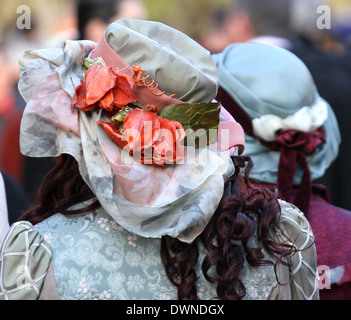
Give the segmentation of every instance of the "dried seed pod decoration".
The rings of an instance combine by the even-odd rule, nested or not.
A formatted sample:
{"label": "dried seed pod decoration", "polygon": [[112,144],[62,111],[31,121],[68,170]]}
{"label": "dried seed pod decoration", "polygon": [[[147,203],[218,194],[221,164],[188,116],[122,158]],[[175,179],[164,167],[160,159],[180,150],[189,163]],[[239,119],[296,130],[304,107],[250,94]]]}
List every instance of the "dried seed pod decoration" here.
{"label": "dried seed pod decoration", "polygon": [[135,109],[131,107],[128,106],[124,106],[119,112],[114,115],[111,119],[112,122],[115,123],[123,122],[125,118],[128,113],[134,111]]}

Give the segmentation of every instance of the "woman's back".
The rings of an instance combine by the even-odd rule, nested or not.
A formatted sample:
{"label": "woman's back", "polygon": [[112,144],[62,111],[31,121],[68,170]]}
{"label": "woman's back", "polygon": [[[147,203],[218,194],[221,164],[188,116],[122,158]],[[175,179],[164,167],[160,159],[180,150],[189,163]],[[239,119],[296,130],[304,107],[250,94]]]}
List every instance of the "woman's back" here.
{"label": "woman's back", "polygon": [[[166,277],[165,270],[160,257],[161,240],[138,236],[122,228],[101,208],[82,214],[66,216],[61,214],[54,215],[33,227],[29,222],[20,222],[14,225],[6,239],[3,249],[2,275],[7,275],[6,282],[0,297],[7,299],[25,299],[36,296],[42,299],[53,299],[86,300],[96,299],[129,300],[158,300],[177,299],[177,290]],[[262,300],[269,299],[314,298],[318,293],[316,278],[316,265],[312,264],[316,248],[312,245],[314,240],[308,223],[301,212],[286,202],[281,201],[282,212],[278,240],[284,241],[288,238],[297,240],[296,246],[303,251],[295,253],[289,270],[281,265],[278,267],[279,281],[283,285],[278,285],[273,264],[256,267],[250,266],[246,260],[239,276],[246,289],[245,299]],[[196,284],[198,298],[202,300],[214,299],[217,295],[216,286],[205,279],[201,271],[201,263],[207,253],[201,243],[199,247],[200,255],[195,269],[199,278]],[[26,268],[15,270],[7,263],[10,259],[18,265],[28,266],[30,277],[26,277]],[[289,271],[295,270],[296,274],[289,285]],[[258,245],[256,236],[250,243],[252,247]],[[275,262],[266,252],[265,259]],[[38,280],[33,287],[29,287],[33,281]],[[27,251],[31,254],[22,254]],[[18,255],[12,254],[19,251]]]}

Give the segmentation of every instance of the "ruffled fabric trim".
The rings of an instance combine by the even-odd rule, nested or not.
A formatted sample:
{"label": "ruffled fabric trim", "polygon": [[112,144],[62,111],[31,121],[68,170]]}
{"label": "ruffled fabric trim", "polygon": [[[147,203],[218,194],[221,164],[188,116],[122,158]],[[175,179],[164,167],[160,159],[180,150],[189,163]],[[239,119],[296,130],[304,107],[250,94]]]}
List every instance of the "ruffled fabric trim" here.
{"label": "ruffled fabric trim", "polygon": [[252,120],[253,130],[255,135],[260,138],[266,141],[276,141],[276,131],[284,129],[291,129],[304,132],[311,132],[318,129],[324,124],[328,117],[328,106],[324,100],[319,99],[315,104],[310,107],[304,107],[299,110],[295,113],[285,118],[281,118],[275,115],[271,114],[267,114],[260,117]]}

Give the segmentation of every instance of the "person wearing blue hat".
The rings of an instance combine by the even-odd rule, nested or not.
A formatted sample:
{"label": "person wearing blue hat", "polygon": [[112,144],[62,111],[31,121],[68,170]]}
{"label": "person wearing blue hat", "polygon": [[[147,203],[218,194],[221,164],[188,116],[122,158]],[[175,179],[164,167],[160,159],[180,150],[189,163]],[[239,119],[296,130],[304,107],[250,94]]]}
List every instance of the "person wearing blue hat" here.
{"label": "person wearing blue hat", "polygon": [[255,164],[250,176],[259,185],[271,188],[278,187],[281,197],[299,207],[310,222],[316,238],[318,265],[330,268],[332,276],[329,280],[335,290],[323,290],[323,298],[336,297],[345,299],[350,297],[350,275],[348,271],[351,260],[351,246],[344,244],[351,243],[351,212],[335,206],[331,205],[328,190],[325,186],[313,184],[313,180],[320,178],[337,157],[341,139],[338,124],[332,108],[319,94],[309,70],[297,56],[287,50],[272,45],[253,43],[236,43],[229,46],[222,52],[213,56],[219,70],[220,86],[217,98],[242,126],[245,132],[245,155],[251,157]]}

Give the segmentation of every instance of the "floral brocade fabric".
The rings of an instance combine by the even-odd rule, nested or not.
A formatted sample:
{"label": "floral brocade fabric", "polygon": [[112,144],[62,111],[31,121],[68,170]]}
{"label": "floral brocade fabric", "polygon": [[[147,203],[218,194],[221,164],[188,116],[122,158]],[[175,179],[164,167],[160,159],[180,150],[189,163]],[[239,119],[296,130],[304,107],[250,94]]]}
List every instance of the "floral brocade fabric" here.
{"label": "floral brocade fabric", "polygon": [[[177,289],[167,280],[160,256],[160,239],[145,238],[131,233],[121,227],[101,209],[96,211],[81,215],[68,217],[58,214],[39,224],[34,227],[50,245],[53,253],[52,262],[57,287],[61,299],[78,300],[105,299],[110,300],[130,300],[137,299],[160,300],[177,299]],[[272,289],[277,285],[273,269],[271,266],[262,267],[257,269],[246,267],[243,271],[244,282],[247,289],[247,299],[267,299]],[[198,295],[200,299],[213,299],[216,295],[215,287],[209,283],[201,276],[197,283]],[[197,267],[197,275],[201,274],[200,263]]]}

